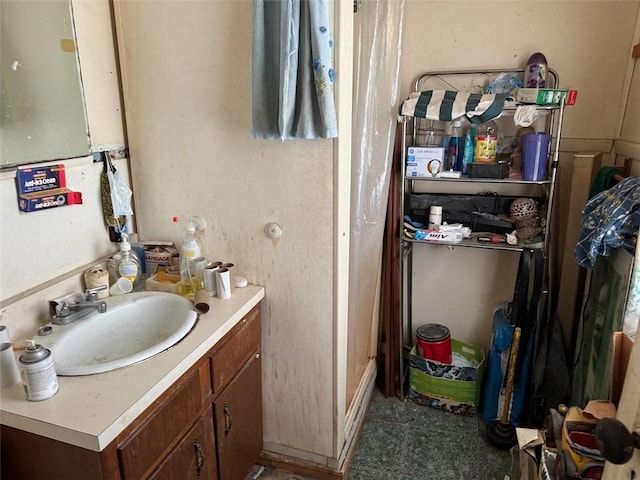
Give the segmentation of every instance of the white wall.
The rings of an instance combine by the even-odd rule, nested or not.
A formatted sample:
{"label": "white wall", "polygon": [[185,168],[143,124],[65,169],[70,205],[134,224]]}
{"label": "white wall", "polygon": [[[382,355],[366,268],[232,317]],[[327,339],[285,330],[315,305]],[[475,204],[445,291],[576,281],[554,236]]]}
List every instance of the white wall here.
{"label": "white wall", "polygon": [[[572,160],[572,152],[588,150],[609,152],[617,132],[617,126],[626,97],[625,78],[640,2],[636,1],[552,2],[470,2],[424,2],[409,0],[407,4],[405,32],[401,70],[403,98],[407,95],[419,73],[429,70],[441,70],[524,67],[530,54],[536,51],[544,52],[551,68],[558,71],[561,85],[578,90],[577,104],[566,109],[562,134],[561,163]],[[517,263],[517,255],[510,252],[476,251],[458,248],[453,252],[439,247],[415,249],[414,278],[414,327],[424,323],[436,321],[450,326],[454,337],[486,347],[489,340],[491,313],[495,305],[511,298]]]}
{"label": "white wall", "polygon": [[[328,457],[335,457],[334,432],[334,346],[333,321],[334,187],[333,142],[329,140],[303,141],[258,141],[250,139],[250,64],[252,16],[252,2],[219,1],[211,2],[121,2],[116,4],[118,39],[123,68],[126,113],[139,227],[141,238],[181,240],[182,228],[170,224],[172,215],[202,215],[208,223],[206,249],[208,258],[234,262],[237,273],[266,288],[266,306],[263,319],[264,437],[267,449],[292,449]],[[282,238],[273,241],[264,235],[264,225],[275,220],[283,230]]]}

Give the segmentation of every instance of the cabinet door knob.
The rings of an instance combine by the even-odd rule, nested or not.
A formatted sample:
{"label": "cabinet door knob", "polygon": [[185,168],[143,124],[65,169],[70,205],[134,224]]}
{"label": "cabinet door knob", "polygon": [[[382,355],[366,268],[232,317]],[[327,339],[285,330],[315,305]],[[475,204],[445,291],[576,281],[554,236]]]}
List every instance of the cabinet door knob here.
{"label": "cabinet door knob", "polygon": [[229,436],[232,425],[232,418],[230,412],[230,410],[227,404],[223,404],[224,422],[225,428],[224,432],[225,438]]}
{"label": "cabinet door knob", "polygon": [[193,442],[196,458],[196,472],[197,476],[201,475],[204,464],[205,459],[205,455],[203,450],[198,439],[194,439]]}

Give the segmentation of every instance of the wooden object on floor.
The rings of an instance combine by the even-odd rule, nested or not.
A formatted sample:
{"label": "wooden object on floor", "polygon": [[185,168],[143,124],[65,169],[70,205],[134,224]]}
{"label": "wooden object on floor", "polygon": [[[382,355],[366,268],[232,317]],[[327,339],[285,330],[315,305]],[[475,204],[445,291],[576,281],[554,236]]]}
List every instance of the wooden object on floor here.
{"label": "wooden object on floor", "polygon": [[403,180],[402,151],[402,125],[397,123],[389,189],[383,251],[384,279],[382,330],[384,363],[384,395],[388,397],[400,394],[402,390],[399,361],[401,344],[401,330],[400,305],[401,300],[400,275],[400,237],[399,229],[401,212],[400,207],[401,184]]}
{"label": "wooden object on floor", "polygon": [[573,358],[572,348],[575,326],[579,316],[579,307],[581,303],[586,271],[575,262],[573,255],[581,227],[581,213],[589,197],[589,192],[595,176],[601,165],[602,156],[600,152],[576,153],[569,165],[563,165],[561,173],[563,186],[568,198],[564,198],[566,209],[564,210],[566,217],[558,219],[558,225],[564,225],[562,229],[557,230],[563,238],[559,239],[561,268],[558,280],[558,295],[557,314],[562,329],[566,358]]}

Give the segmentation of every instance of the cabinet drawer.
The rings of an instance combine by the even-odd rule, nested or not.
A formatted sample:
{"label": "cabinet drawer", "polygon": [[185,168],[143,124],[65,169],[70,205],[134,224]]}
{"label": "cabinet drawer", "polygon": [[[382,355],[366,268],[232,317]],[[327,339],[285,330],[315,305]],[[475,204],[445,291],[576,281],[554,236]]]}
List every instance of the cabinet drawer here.
{"label": "cabinet drawer", "polygon": [[216,450],[214,442],[212,409],[208,409],[190,431],[185,435],[181,441],[152,475],[149,479],[158,480],[194,480],[198,479],[217,480],[217,473]]}
{"label": "cabinet drawer", "polygon": [[260,312],[260,305],[256,305],[241,321],[222,341],[221,345],[215,348],[211,356],[211,364],[213,387],[213,393],[219,393],[222,388],[231,381],[233,377],[241,368],[251,356],[255,352],[260,350],[261,335],[260,322],[261,317]]}
{"label": "cabinet drawer", "polygon": [[200,375],[198,370],[194,370],[183,382],[176,386],[172,393],[160,400],[148,415],[142,414],[147,419],[135,429],[118,447],[118,455],[123,479],[142,479],[154,465],[158,463],[161,457],[166,454],[167,450],[186,426],[191,425],[198,415],[203,405],[201,395]]}

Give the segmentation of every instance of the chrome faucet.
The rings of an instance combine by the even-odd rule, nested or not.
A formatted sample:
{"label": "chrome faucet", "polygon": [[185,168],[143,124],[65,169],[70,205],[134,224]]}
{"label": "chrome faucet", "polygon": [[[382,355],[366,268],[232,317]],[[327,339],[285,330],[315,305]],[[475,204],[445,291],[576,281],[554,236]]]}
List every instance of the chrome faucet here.
{"label": "chrome faucet", "polygon": [[80,302],[68,303],[66,301],[54,302],[50,302],[50,308],[52,311],[52,322],[59,325],[69,324],[90,314],[93,310],[97,310],[100,314],[106,312],[107,308],[106,302],[98,299],[98,292],[107,288],[104,284],[98,287],[86,290],[85,295],[85,300]]}

